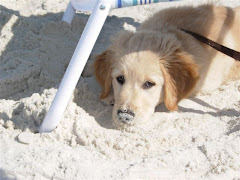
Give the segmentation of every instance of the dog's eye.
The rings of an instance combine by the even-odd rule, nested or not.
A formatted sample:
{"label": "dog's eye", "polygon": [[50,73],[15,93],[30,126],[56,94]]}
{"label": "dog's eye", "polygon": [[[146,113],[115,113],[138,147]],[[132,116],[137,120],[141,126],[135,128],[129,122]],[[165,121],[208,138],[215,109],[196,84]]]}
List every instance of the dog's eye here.
{"label": "dog's eye", "polygon": [[123,84],[124,84],[125,81],[124,76],[119,76],[115,79],[117,79],[118,83]]}
{"label": "dog's eye", "polygon": [[147,81],[143,84],[143,88],[146,89],[148,89],[154,86],[155,84],[155,83]]}

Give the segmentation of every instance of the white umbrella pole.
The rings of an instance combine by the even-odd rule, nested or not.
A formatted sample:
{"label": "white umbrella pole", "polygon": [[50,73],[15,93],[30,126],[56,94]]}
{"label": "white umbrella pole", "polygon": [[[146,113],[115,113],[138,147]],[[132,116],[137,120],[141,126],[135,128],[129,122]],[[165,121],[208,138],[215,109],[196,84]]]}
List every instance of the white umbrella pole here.
{"label": "white umbrella pole", "polygon": [[66,10],[65,10],[64,14],[62,18],[62,21],[64,21],[68,23],[69,24],[71,24],[73,18],[75,14],[75,10],[72,5],[71,1],[69,1],[69,3]]}
{"label": "white umbrella pole", "polygon": [[60,85],[52,104],[48,112],[39,129],[40,133],[46,132],[50,132],[56,128],[60,121],[68,104],[71,97],[85,65],[87,61],[95,43],[105,21],[111,7],[111,2],[113,1],[107,0],[97,0],[95,6],[79,41],[71,60],[63,78]]}

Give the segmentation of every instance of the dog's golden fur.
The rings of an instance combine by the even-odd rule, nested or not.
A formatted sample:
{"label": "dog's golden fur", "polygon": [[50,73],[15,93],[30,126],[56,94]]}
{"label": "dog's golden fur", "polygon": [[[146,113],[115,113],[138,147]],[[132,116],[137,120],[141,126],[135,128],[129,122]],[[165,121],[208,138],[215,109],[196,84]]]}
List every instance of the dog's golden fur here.
{"label": "dog's golden fur", "polygon": [[[113,41],[111,46],[101,54],[96,57],[95,66],[95,75],[102,87],[101,99],[114,99],[113,119],[118,124],[135,124],[145,119],[149,118],[158,104],[164,102],[166,106],[169,110],[177,110],[177,104],[182,99],[200,93],[207,93],[217,88],[223,83],[232,80],[240,78],[240,63],[233,59],[200,42],[180,29],[189,30],[237,51],[240,51],[240,36],[239,32],[240,24],[240,8],[236,8],[218,7],[210,5],[205,5],[197,7],[183,7],[166,9],[159,12],[144,22],[136,32],[123,31]],[[130,118],[119,118],[119,113],[123,109],[125,114],[130,110],[134,115]],[[124,77],[124,84],[120,83],[115,79],[120,76]],[[153,86],[144,89],[146,82],[150,82]]]}

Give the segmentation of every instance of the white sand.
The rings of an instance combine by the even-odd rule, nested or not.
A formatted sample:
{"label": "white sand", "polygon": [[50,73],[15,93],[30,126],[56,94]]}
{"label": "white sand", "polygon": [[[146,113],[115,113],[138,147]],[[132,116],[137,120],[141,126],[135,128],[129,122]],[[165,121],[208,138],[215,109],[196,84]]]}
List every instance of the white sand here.
{"label": "white sand", "polygon": [[[111,115],[112,107],[104,104],[98,100],[99,87],[91,75],[91,71],[86,70],[77,87],[74,96],[67,109],[61,123],[54,132],[46,134],[39,134],[35,132],[46,114],[82,31],[89,15],[80,13],[75,18],[71,26],[60,21],[67,4],[66,0],[51,1],[41,0],[36,1],[28,0],[1,0],[0,5],[0,180],[51,179],[179,179],[240,179],[240,81],[231,82],[208,95],[184,100],[180,103],[180,112],[169,113],[163,105],[159,107],[151,120],[146,125],[130,128],[124,131],[120,131],[113,128],[111,122]],[[145,19],[158,9],[185,4],[198,4],[199,2],[184,1],[183,3],[166,3],[114,10],[106,22],[90,58],[105,49],[109,43],[109,36],[123,29],[134,29]],[[240,0],[213,1],[230,7],[240,5]]]}

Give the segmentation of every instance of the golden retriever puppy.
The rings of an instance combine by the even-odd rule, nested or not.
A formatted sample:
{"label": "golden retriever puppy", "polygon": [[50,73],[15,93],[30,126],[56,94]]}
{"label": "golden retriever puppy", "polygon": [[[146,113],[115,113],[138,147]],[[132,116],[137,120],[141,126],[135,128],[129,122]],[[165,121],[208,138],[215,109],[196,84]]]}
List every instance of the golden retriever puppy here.
{"label": "golden retriever puppy", "polygon": [[196,7],[183,7],[167,9],[159,12],[144,22],[136,32],[123,31],[116,36],[109,48],[97,57],[94,65],[96,78],[102,87],[100,99],[114,100],[113,115],[114,122],[118,125],[132,125],[143,122],[151,117],[155,110],[156,106],[163,102],[170,111],[178,110],[178,102],[182,99],[200,93],[208,93],[217,88],[223,83],[240,77],[240,67],[239,62],[232,58],[199,41],[181,29],[194,32],[223,45],[238,51],[240,50],[240,8],[217,7],[210,5],[205,5]]}

